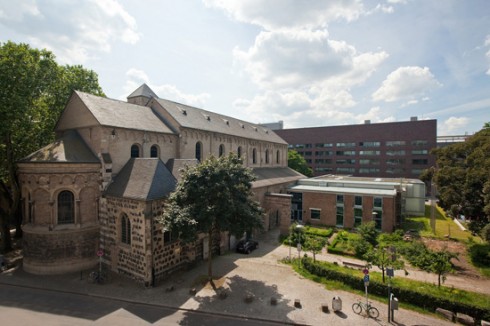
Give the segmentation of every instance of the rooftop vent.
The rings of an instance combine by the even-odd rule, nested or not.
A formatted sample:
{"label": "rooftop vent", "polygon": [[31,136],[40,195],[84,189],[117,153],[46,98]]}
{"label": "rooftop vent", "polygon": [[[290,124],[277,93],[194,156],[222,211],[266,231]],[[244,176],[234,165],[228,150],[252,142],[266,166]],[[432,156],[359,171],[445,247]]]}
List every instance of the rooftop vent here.
{"label": "rooftop vent", "polygon": [[364,124],[371,124],[371,120],[366,120],[365,119]]}
{"label": "rooftop vent", "polygon": [[418,120],[417,116],[413,116],[415,117],[411,117],[410,120],[411,121],[418,121]]}
{"label": "rooftop vent", "polygon": [[185,109],[179,106],[176,107],[180,110],[179,111],[184,115],[187,115],[187,113]]}
{"label": "rooftop vent", "polygon": [[203,113],[203,117],[204,116],[206,120],[210,121],[211,119],[209,115]]}

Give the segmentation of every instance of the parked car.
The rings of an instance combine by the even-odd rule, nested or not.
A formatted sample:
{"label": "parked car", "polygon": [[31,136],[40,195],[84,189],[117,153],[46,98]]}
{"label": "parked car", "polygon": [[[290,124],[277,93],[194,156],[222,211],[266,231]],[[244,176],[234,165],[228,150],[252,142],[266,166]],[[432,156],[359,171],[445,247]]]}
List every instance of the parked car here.
{"label": "parked car", "polygon": [[252,251],[256,249],[258,246],[258,242],[254,240],[250,239],[246,240],[240,240],[237,245],[236,247],[236,251],[240,253],[243,253],[248,254]]}

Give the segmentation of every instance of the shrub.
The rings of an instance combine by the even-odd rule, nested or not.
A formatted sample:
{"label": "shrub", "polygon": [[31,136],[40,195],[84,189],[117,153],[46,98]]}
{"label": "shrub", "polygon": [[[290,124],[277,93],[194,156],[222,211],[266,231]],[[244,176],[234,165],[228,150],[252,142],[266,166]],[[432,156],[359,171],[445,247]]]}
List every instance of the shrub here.
{"label": "shrub", "polygon": [[363,223],[358,227],[358,231],[361,236],[365,241],[369,242],[372,246],[376,246],[377,242],[377,238],[379,233],[376,229],[376,226],[374,221],[372,221],[367,223]]}
{"label": "shrub", "polygon": [[355,240],[351,240],[351,244],[354,250],[354,255],[359,258],[363,258],[364,255],[369,251],[373,249],[373,246],[368,242],[365,239],[361,238],[362,239]]}
{"label": "shrub", "polygon": [[[490,317],[490,308],[486,304],[487,300],[484,295],[476,294],[461,290],[454,290],[447,288],[437,288],[422,282],[412,281],[405,284],[392,284],[392,292],[397,294],[399,300],[406,302],[432,312],[437,308],[441,308],[470,315],[479,320],[483,319],[488,320]],[[325,262],[315,262],[310,258],[303,258],[302,265],[309,273],[332,280],[340,281],[353,289],[362,289],[363,285],[362,275],[353,275],[351,269],[342,270],[341,267]],[[380,296],[385,296],[388,290],[388,285],[377,281],[371,278],[369,288],[369,292]],[[460,300],[455,300],[456,295]],[[479,300],[474,299],[478,296]]]}
{"label": "shrub", "polygon": [[490,267],[490,244],[477,244],[475,243],[469,247],[469,254],[473,263],[474,264],[478,266]]}
{"label": "shrub", "polygon": [[490,243],[490,223],[489,223],[485,225],[480,232],[482,239],[489,243]]}
{"label": "shrub", "polygon": [[329,237],[332,235],[334,229],[330,228],[325,229],[308,226],[304,227],[304,231],[307,235],[311,235],[328,238]]}

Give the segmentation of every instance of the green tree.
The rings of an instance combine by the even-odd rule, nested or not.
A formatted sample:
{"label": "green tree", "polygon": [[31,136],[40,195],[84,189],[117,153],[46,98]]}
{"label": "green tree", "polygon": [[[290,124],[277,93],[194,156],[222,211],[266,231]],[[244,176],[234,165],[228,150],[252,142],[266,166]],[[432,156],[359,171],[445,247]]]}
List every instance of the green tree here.
{"label": "green tree", "polygon": [[177,187],[176,191],[171,194],[167,203],[163,214],[159,219],[166,230],[177,233],[183,242],[192,242],[196,240],[199,233],[207,234],[210,248],[208,259],[208,278],[212,282],[212,238],[217,232],[228,231],[233,235],[242,236],[246,231],[263,228],[262,215],[262,210],[257,202],[252,199],[252,182],[256,179],[250,169],[244,167],[241,160],[234,154],[218,158],[212,157],[193,167],[186,167],[182,172],[182,178]]}
{"label": "green tree", "polygon": [[298,153],[297,151],[293,150],[288,150],[288,167],[308,177],[312,177],[313,173],[312,169],[308,166],[306,161],[303,156]]}
{"label": "green tree", "polygon": [[457,258],[457,255],[446,250],[438,252],[430,252],[430,256],[429,260],[430,264],[426,270],[434,273],[438,275],[438,287],[442,286],[441,285],[441,279],[443,283],[447,277],[445,275],[453,270],[453,266],[450,259]]}
{"label": "green tree", "polygon": [[490,128],[484,128],[463,142],[434,150],[437,158],[437,167],[434,178],[439,194],[439,205],[446,210],[450,210],[455,214],[463,214],[468,218],[472,220],[475,227],[470,227],[475,234],[489,221],[490,215],[490,174],[487,172],[490,171]]}
{"label": "green tree", "polygon": [[374,221],[371,221],[366,223],[362,223],[357,229],[358,233],[360,234],[361,238],[369,243],[373,246],[377,246],[377,239],[379,232],[380,231],[376,230],[376,225]]}
{"label": "green tree", "polygon": [[323,248],[326,244],[326,240],[323,238],[312,236],[307,236],[306,238],[305,245],[305,249],[306,251],[310,251],[312,252],[314,261],[316,261],[316,254],[322,251]]}
{"label": "green tree", "polygon": [[486,226],[483,227],[480,233],[483,240],[489,243],[490,243],[490,223],[487,223]]}
{"label": "green tree", "polygon": [[98,95],[103,95],[94,72],[84,69],[80,66],[59,66],[55,61],[55,57],[50,51],[34,49],[26,44],[17,44],[12,42],[0,43],[0,115],[2,119],[0,126],[0,180],[2,192],[6,189],[6,193],[10,198],[7,208],[5,202],[1,203],[4,214],[0,214],[0,234],[1,242],[0,251],[8,251],[11,247],[10,234],[9,230],[11,221],[16,223],[16,236],[21,236],[21,221],[19,209],[20,192],[17,180],[15,162],[21,158],[49,143],[54,139],[54,126],[67,100],[70,93],[73,89],[89,92]]}
{"label": "green tree", "polygon": [[396,270],[400,270],[404,268],[404,261],[399,258],[396,254],[394,247],[383,247],[379,246],[369,251],[362,257],[369,263],[378,267],[382,272],[382,278],[383,284],[385,281],[385,270],[390,267]]}

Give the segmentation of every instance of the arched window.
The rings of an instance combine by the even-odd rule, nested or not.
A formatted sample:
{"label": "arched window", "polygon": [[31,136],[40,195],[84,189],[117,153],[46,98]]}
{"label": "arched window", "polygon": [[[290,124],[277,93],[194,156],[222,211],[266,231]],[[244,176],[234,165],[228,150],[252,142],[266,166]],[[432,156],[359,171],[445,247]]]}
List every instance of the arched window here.
{"label": "arched window", "polygon": [[252,153],[252,163],[255,164],[257,163],[257,153],[255,148],[253,148]]}
{"label": "arched window", "polygon": [[136,158],[140,157],[140,149],[138,145],[137,144],[133,144],[131,147],[131,158]]}
{"label": "arched window", "polygon": [[195,148],[195,158],[199,161],[203,160],[202,159],[202,144],[201,142],[197,142]]}
{"label": "arched window", "polygon": [[265,163],[268,164],[269,164],[269,150],[266,150],[265,153]]}
{"label": "arched window", "polygon": [[276,163],[279,164],[280,162],[280,152],[281,151],[277,150],[276,155]]}
{"label": "arched window", "polygon": [[121,218],[121,242],[127,244],[131,244],[131,223],[127,215],[125,214],[123,214]]}
{"label": "arched window", "polygon": [[159,157],[159,149],[157,145],[152,145],[150,151],[150,157],[155,158]]}
{"label": "arched window", "polygon": [[58,196],[58,224],[69,224],[74,223],[74,197],[72,192],[68,191],[61,191]]}
{"label": "arched window", "polygon": [[225,151],[225,148],[223,144],[220,144],[219,149],[219,157],[223,156]]}
{"label": "arched window", "polygon": [[238,158],[241,158],[242,154],[242,149],[240,145],[237,149],[237,154]]}

